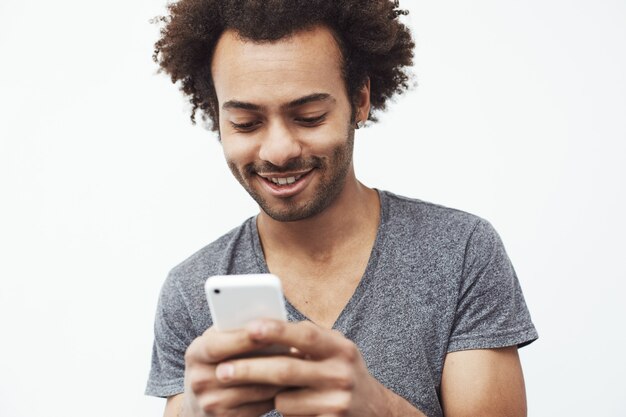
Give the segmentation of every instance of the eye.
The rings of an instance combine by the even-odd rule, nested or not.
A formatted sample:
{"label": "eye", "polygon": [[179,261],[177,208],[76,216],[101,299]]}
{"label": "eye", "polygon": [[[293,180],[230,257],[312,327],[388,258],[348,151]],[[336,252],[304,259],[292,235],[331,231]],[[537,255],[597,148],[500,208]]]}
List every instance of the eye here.
{"label": "eye", "polygon": [[252,121],[244,123],[236,123],[231,121],[230,123],[233,128],[234,129],[241,132],[250,132],[256,129],[261,122],[259,121]]}
{"label": "eye", "polygon": [[305,127],[312,127],[316,126],[325,120],[327,113],[326,113],[316,117],[301,117],[295,118],[295,121]]}

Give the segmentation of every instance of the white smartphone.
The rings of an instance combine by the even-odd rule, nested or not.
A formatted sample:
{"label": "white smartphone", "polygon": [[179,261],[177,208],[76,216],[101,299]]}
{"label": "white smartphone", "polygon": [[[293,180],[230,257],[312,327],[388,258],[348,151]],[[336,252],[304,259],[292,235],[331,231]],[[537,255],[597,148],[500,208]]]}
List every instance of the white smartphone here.
{"label": "white smartphone", "polygon": [[[278,277],[271,274],[252,274],[244,275],[213,276],[207,279],[205,285],[205,291],[214,326],[221,331],[239,329],[244,327],[253,320],[263,318],[287,321],[287,317],[281,283]],[[254,352],[254,355],[282,354],[288,352],[289,348],[285,346],[273,345]]]}
{"label": "white smartphone", "polygon": [[251,321],[262,318],[281,320],[286,321],[287,319],[281,283],[278,277],[271,274],[251,274],[247,275],[237,275],[215,276],[208,278],[205,284],[205,290],[214,326],[219,330],[230,330],[242,328]]}

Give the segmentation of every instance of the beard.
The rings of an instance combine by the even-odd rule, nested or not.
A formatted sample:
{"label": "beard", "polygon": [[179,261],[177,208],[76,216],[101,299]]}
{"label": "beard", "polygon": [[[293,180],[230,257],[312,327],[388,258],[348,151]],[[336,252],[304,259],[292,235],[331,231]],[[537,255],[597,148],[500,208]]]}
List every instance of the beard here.
{"label": "beard", "polygon": [[[314,156],[292,159],[282,166],[277,166],[265,161],[260,161],[247,164],[241,169],[231,160],[227,161],[229,167],[234,176],[265,213],[276,221],[289,222],[301,220],[312,217],[322,212],[336,199],[343,189],[352,163],[354,140],[354,128],[349,128],[346,139],[332,150],[330,157],[322,157]],[[275,173],[281,173],[312,170],[308,175],[310,175],[315,171],[318,177],[317,184],[310,183],[309,187],[314,186],[313,195],[304,201],[300,193],[294,196],[281,198],[275,203],[269,199],[264,197],[258,187],[254,186],[258,180],[258,173],[270,172]]]}

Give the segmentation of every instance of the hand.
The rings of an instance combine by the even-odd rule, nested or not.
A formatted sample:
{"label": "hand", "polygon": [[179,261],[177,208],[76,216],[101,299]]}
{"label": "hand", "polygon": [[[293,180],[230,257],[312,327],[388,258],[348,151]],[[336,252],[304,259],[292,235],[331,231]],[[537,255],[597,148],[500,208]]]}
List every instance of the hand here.
{"label": "hand", "polygon": [[274,402],[276,409],[286,416],[356,416],[360,417],[389,415],[389,407],[394,395],[369,374],[364,361],[356,345],[338,332],[321,328],[309,322],[291,323],[267,320],[251,323],[248,329],[248,341],[241,340],[242,344],[256,343],[263,345],[275,343],[295,347],[300,357],[277,356],[235,359],[220,363],[216,369],[217,379],[222,386],[234,387],[243,386],[274,386],[291,387],[276,393]]}
{"label": "hand", "polygon": [[212,417],[226,416],[231,417],[257,417],[274,409],[274,397],[280,391],[281,387],[260,383],[229,384],[225,385],[217,380],[215,371],[218,363],[226,359],[262,348],[266,343],[252,339],[246,329],[224,332],[218,331],[211,327],[191,343],[185,354],[185,391],[182,416],[189,417],[195,416]]}

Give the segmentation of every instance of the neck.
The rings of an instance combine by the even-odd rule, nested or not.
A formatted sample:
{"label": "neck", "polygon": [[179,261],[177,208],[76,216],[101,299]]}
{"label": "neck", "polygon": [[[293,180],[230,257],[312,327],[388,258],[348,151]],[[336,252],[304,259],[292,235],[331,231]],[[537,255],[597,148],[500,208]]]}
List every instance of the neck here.
{"label": "neck", "polygon": [[371,234],[372,228],[376,230],[378,226],[380,213],[380,205],[377,192],[363,185],[357,180],[352,171],[346,180],[346,184],[335,200],[322,212],[309,218],[292,222],[282,222],[274,220],[262,211],[257,218],[257,226],[264,251],[278,251],[296,256],[305,256],[309,258],[324,258],[345,242],[357,238],[363,234]]}

